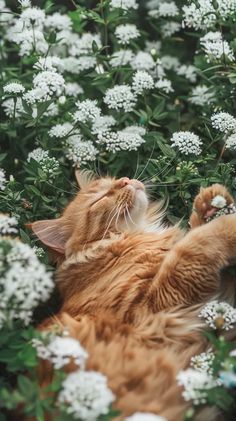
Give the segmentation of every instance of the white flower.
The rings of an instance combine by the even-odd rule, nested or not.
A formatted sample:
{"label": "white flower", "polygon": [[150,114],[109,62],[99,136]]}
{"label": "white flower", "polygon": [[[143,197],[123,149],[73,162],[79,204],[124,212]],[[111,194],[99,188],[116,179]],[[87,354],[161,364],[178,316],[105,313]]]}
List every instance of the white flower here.
{"label": "white flower", "polygon": [[212,27],[216,23],[217,15],[217,11],[221,19],[225,20],[231,15],[235,13],[236,7],[235,0],[222,0],[215,2],[212,0],[198,0],[197,5],[194,3],[192,3],[188,6],[183,6],[183,18],[184,18],[183,22],[186,26],[195,28],[196,29],[204,29]]}
{"label": "white flower", "polygon": [[105,94],[104,101],[105,104],[110,108],[117,110],[123,109],[127,112],[132,111],[136,103],[136,96],[131,90],[130,86],[126,85],[115,85],[114,87],[107,90]]}
{"label": "white flower", "polygon": [[34,76],[33,80],[33,84],[34,88],[29,91],[25,93],[23,97],[28,103],[33,104],[36,102],[41,102],[49,100],[53,96],[60,96],[62,93],[65,86],[65,82],[63,76],[56,72],[47,70],[41,72]]}
{"label": "white flower", "polygon": [[60,97],[59,95],[58,102],[60,105],[64,105],[66,102],[66,96],[65,95],[61,95]]}
{"label": "white flower", "polygon": [[51,334],[49,338],[44,338],[44,340],[37,339],[33,339],[32,342],[33,346],[36,348],[38,357],[42,359],[49,360],[53,365],[55,369],[59,369],[70,363],[72,361],[82,369],[84,369],[86,358],[87,360],[88,355],[84,348],[80,344],[80,342],[73,338],[68,336],[67,332],[63,332],[63,336],[53,335]]}
{"label": "white flower", "polygon": [[19,2],[22,9],[26,8],[31,7],[31,1],[29,0],[18,0],[18,4]]}
{"label": "white flower", "polygon": [[177,70],[177,74],[181,76],[183,76],[191,82],[196,82],[197,75],[196,74],[196,67],[192,65],[181,65]]}
{"label": "white flower", "polygon": [[100,116],[101,112],[101,110],[97,105],[97,101],[95,100],[91,100],[87,99],[83,101],[78,101],[77,100],[76,105],[78,109],[73,115],[74,121],[79,122],[86,123],[92,121]]}
{"label": "white flower", "polygon": [[213,370],[212,366],[215,356],[213,352],[209,350],[209,351],[201,353],[201,354],[191,357],[191,360],[190,365],[197,371],[210,374],[211,375],[213,374]]}
{"label": "white flower", "polygon": [[20,21],[22,21],[24,26],[29,27],[33,26],[36,27],[42,27],[45,21],[45,14],[44,10],[40,9],[36,7],[28,7],[23,10],[20,16]]}
{"label": "white flower", "polygon": [[217,6],[219,11],[220,17],[224,20],[231,16],[229,15],[234,15],[236,11],[236,4],[235,0],[219,0],[221,1],[217,2]]}
{"label": "white flower", "polygon": [[183,6],[183,25],[186,25],[188,27],[192,27],[196,29],[205,29],[210,27],[215,24],[216,20],[216,16],[215,9],[212,3],[212,0],[198,0],[198,4],[192,3],[187,6]]}
{"label": "white flower", "polygon": [[112,7],[110,8],[120,8],[124,10],[133,9],[131,8],[136,9],[138,8],[138,3],[137,5],[136,0],[111,0],[110,6]]}
{"label": "white flower", "polygon": [[209,93],[209,88],[205,85],[199,85],[192,89],[191,96],[189,97],[189,101],[194,104],[197,105],[202,106],[213,103],[214,101],[214,93],[210,92]]}
{"label": "white flower", "polygon": [[205,372],[203,372],[190,368],[184,371],[180,371],[177,376],[178,384],[184,388],[182,395],[186,402],[192,400],[195,405],[198,405],[206,403],[207,399],[206,399],[208,394],[207,391],[218,386],[218,382],[212,376]]}
{"label": "white flower", "polygon": [[230,47],[227,41],[223,40],[222,35],[219,31],[215,31],[217,32],[208,32],[207,34],[200,38],[200,44],[202,47],[207,57],[207,61],[209,62],[214,61],[220,61],[224,58],[225,58],[229,61],[234,61],[235,59],[233,51]]}
{"label": "white flower", "polygon": [[76,418],[87,421],[96,421],[99,416],[108,413],[109,407],[115,398],[113,394],[108,387],[106,377],[100,373],[93,371],[78,371],[69,374],[62,384],[62,389],[59,394],[58,398],[58,402],[66,405],[67,414],[71,414]]}
{"label": "white flower", "polygon": [[130,41],[135,39],[139,37],[140,35],[140,33],[137,28],[134,24],[124,24],[117,26],[117,28],[115,30],[115,35],[117,38],[119,43],[124,44],[128,44]]}
{"label": "white flower", "polygon": [[166,418],[164,418],[161,416],[151,413],[139,412],[137,412],[132,415],[124,419],[126,420],[123,421],[167,421]]}
{"label": "white flower", "polygon": [[211,116],[212,127],[224,133],[233,132],[235,132],[236,130],[236,119],[230,114],[226,112],[218,112],[220,113],[216,113]]}
{"label": "white flower", "polygon": [[145,43],[145,51],[146,51],[153,54],[159,53],[161,49],[161,42],[159,41],[148,41],[148,39]]}
{"label": "white flower", "polygon": [[0,190],[3,190],[1,191],[5,190],[6,184],[7,183],[6,179],[5,170],[4,171],[1,167],[0,170]]}
{"label": "white flower", "polygon": [[48,176],[51,179],[55,178],[56,175],[59,168],[59,162],[53,157],[49,157],[49,152],[44,150],[41,148],[37,148],[28,154],[27,160],[29,163],[31,159],[33,159],[39,163],[41,168]]}
{"label": "white flower", "polygon": [[[146,133],[139,131],[137,126],[130,126],[122,130],[115,132],[109,131],[98,134],[98,143],[105,144],[108,151],[115,152],[123,150],[137,150],[145,141],[142,136],[142,135]],[[139,129],[142,130],[142,128]]]}
{"label": "white flower", "polygon": [[1,0],[0,3],[1,21],[0,20],[1,26],[9,27],[7,26],[12,23],[14,20],[14,13],[7,7],[6,6],[5,1]]}
{"label": "white flower", "polygon": [[89,32],[84,32],[81,37],[78,37],[78,35],[72,34],[69,39],[68,41],[69,47],[69,54],[73,56],[81,56],[89,54],[92,54],[93,51],[92,46],[94,42],[96,43],[98,48],[101,48],[102,46],[100,35]]}
{"label": "white flower", "polygon": [[176,70],[180,65],[179,59],[178,58],[173,56],[166,55],[161,57],[161,61],[164,68],[164,69],[171,70],[171,69]]}
{"label": "white flower", "polygon": [[122,133],[139,134],[140,136],[144,136],[146,133],[146,129],[144,127],[136,125],[129,125],[131,126],[124,127],[126,128],[121,131]]}
{"label": "white flower", "polygon": [[67,122],[66,122],[62,124],[58,124],[52,127],[49,132],[49,136],[52,137],[62,138],[67,136],[69,132],[71,132],[73,128],[73,126],[71,123]]}
{"label": "white flower", "polygon": [[45,256],[45,252],[43,248],[41,247],[35,246],[34,245],[33,250],[35,254],[38,258],[43,257]]}
{"label": "white flower", "polygon": [[153,88],[154,86],[154,81],[151,75],[149,75],[146,71],[138,70],[133,76],[132,88],[136,94],[142,94],[145,90],[149,90]]}
{"label": "white flower", "polygon": [[217,195],[212,199],[211,204],[211,206],[215,207],[219,209],[221,209],[227,205],[227,201],[226,200],[223,196],[219,195]]}
{"label": "white flower", "polygon": [[79,95],[84,93],[84,91],[83,89],[78,83],[74,82],[67,82],[65,86],[65,94],[69,96],[77,97]]}
{"label": "white flower", "polygon": [[14,217],[9,217],[9,216],[4,214],[0,214],[0,235],[12,234],[16,234],[18,231],[19,230],[15,227],[18,225],[18,222],[16,218]]}
{"label": "white flower", "polygon": [[169,2],[162,2],[159,4],[158,11],[158,15],[163,17],[174,16],[178,15],[179,13],[178,7],[176,5],[173,1]]}
{"label": "white flower", "polygon": [[39,88],[45,91],[45,97],[49,97],[47,98],[50,99],[50,96],[55,95],[59,96],[63,91],[65,84],[64,78],[61,75],[54,71],[43,71],[39,73],[33,78],[33,84],[35,88]]}
{"label": "white flower", "polygon": [[236,310],[226,302],[219,302],[215,300],[209,303],[200,311],[199,317],[204,318],[206,323],[213,329],[223,329],[228,330],[233,328],[236,321]]}
{"label": "white flower", "polygon": [[80,56],[79,58],[75,58],[75,57],[70,56],[62,59],[64,68],[67,72],[69,72],[73,74],[79,74],[83,71],[88,69],[93,68],[96,66],[96,58],[91,56]]}
{"label": "white flower", "polygon": [[44,55],[48,49],[48,44],[45,39],[42,31],[36,28],[32,29],[31,28],[27,29],[18,29],[14,30],[14,28],[10,28],[7,38],[11,41],[15,42],[20,48],[19,53],[20,56],[29,56],[35,50],[36,53]]}
{"label": "white flower", "polygon": [[57,12],[47,16],[45,20],[44,25],[48,28],[58,30],[71,30],[72,26],[72,22],[69,16],[60,14],[60,13]]}
{"label": "white flower", "polygon": [[12,83],[7,83],[7,84],[3,86],[3,91],[8,94],[22,94],[25,90],[24,86],[19,82],[10,82]]}
{"label": "white flower", "polygon": [[199,137],[199,136],[189,131],[180,131],[174,133],[171,139],[172,143],[172,146],[177,147],[181,153],[183,153],[187,155],[190,154],[199,155],[201,152],[201,148],[202,142]]}
{"label": "white flower", "polygon": [[170,37],[175,33],[180,31],[181,27],[180,23],[172,21],[170,21],[165,23],[164,23],[161,28],[161,32],[163,37],[166,38],[166,37]]}
{"label": "white flower", "polygon": [[66,141],[66,149],[65,151],[66,157],[74,163],[74,165],[80,166],[81,164],[85,164],[96,159],[98,152],[97,148],[95,147],[91,141],[83,141],[80,135],[70,136]]}
{"label": "white flower", "polygon": [[43,160],[48,158],[49,154],[49,152],[41,148],[37,148],[28,154],[27,160],[29,163],[31,159],[33,159],[38,162],[43,161]]}
{"label": "white flower", "polygon": [[231,149],[235,150],[236,148],[236,133],[233,133],[233,134],[229,136],[226,142],[226,147],[227,149]]}
{"label": "white flower", "polygon": [[146,2],[146,5],[147,9],[156,9],[158,7],[162,0],[148,0],[150,1]]}
{"label": "white flower", "polygon": [[24,111],[21,98],[17,98],[16,104],[15,106],[14,99],[12,98],[11,98],[4,100],[2,103],[2,107],[3,107],[5,112],[8,117],[13,117],[14,113],[14,109],[15,111],[15,116],[16,118],[20,117],[21,113],[25,112]]}
{"label": "white flower", "polygon": [[155,62],[151,55],[147,52],[143,51],[139,51],[136,56],[132,59],[131,63],[131,67],[134,69],[139,70],[149,70],[154,68],[155,66]]}
{"label": "white flower", "polygon": [[55,72],[57,70],[62,73],[64,72],[64,65],[63,61],[60,57],[54,56],[49,56],[45,57],[40,57],[37,62],[32,67],[38,70],[46,70],[53,71]]}
{"label": "white flower", "polygon": [[111,57],[109,61],[111,66],[114,67],[124,66],[131,63],[132,59],[133,61],[134,54],[131,49],[124,50],[126,49],[123,49],[116,51]]}
{"label": "white flower", "polygon": [[17,240],[11,240],[4,237],[0,239],[0,259],[1,275],[0,279],[1,299],[1,323],[8,320],[12,320],[16,319],[20,320],[26,325],[30,323],[34,308],[40,303],[47,300],[53,290],[54,284],[50,273],[46,272],[44,265],[41,264],[31,248],[26,244],[24,244]]}
{"label": "white flower", "polygon": [[171,81],[165,78],[161,78],[163,79],[159,79],[155,84],[155,87],[159,89],[164,91],[164,92],[168,94],[168,93],[173,92],[173,87],[172,89]]}
{"label": "white flower", "polygon": [[99,116],[93,121],[92,126],[92,132],[93,134],[97,134],[105,132],[117,123],[113,116]]}

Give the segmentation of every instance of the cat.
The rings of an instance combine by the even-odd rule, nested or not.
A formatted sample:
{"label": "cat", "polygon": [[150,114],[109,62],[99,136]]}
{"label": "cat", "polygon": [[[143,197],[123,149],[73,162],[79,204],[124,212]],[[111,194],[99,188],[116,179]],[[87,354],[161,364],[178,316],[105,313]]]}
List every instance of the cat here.
{"label": "cat", "polygon": [[[222,282],[221,269],[230,264],[236,256],[236,215],[222,216],[206,224],[207,215],[214,213],[210,200],[217,195],[224,196],[228,205],[234,202],[227,189],[218,184],[200,190],[194,202],[190,223],[191,228],[188,233],[176,226],[168,227],[163,224],[158,204],[150,202],[144,186],[140,181],[126,177],[118,179],[107,177],[98,178],[85,171],[77,171],[77,178],[80,190],[58,219],[32,222],[31,228],[38,237],[53,253],[58,266],[56,278],[63,304],[59,313],[41,324],[40,329],[51,330],[56,323],[61,329],[66,326],[72,336],[79,340],[89,353],[87,369],[100,371],[108,377],[108,384],[116,396],[114,407],[121,411],[120,420],[136,412],[149,412],[163,416],[169,421],[181,421],[190,403],[184,401],[181,390],[176,381],[178,371],[189,367],[190,357],[208,349],[207,339],[201,334],[205,323],[197,316],[205,302],[224,294],[224,298],[232,301],[232,283]],[[43,383],[50,382],[52,374],[50,370],[42,368],[40,375]],[[206,419],[203,415],[199,415],[202,421]],[[216,419],[215,411],[212,419]]]}

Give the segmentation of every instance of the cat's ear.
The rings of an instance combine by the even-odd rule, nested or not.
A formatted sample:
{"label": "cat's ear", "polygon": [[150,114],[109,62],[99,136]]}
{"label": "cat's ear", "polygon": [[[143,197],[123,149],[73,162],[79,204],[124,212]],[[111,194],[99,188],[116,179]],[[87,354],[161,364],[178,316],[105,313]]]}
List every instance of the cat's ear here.
{"label": "cat's ear", "polygon": [[68,239],[68,234],[65,229],[65,224],[62,217],[57,219],[51,220],[42,220],[31,223],[27,225],[34,233],[39,239],[44,244],[51,249],[56,251],[61,254],[65,254],[65,245]]}
{"label": "cat's ear", "polygon": [[90,170],[81,170],[77,169],[75,172],[76,179],[79,187],[82,189],[88,185],[86,184],[88,184],[95,179],[96,179],[96,175]]}

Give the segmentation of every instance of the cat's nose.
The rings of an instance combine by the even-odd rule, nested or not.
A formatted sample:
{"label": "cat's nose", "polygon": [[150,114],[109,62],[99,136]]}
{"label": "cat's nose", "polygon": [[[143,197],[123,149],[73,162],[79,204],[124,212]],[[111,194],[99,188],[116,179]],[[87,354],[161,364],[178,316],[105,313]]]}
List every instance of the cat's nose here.
{"label": "cat's nose", "polygon": [[128,183],[129,185],[131,180],[127,177],[124,177],[119,180],[119,185],[120,187],[124,187],[128,185]]}

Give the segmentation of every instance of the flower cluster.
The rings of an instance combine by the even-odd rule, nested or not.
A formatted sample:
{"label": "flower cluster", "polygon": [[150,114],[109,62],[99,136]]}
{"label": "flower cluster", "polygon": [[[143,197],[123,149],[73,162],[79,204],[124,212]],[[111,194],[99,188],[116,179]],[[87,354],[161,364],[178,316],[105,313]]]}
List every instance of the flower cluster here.
{"label": "flower cluster", "polygon": [[214,93],[208,90],[210,89],[205,85],[199,85],[192,89],[191,95],[189,99],[190,102],[196,105],[201,106],[205,106],[214,102]]}
{"label": "flower cluster", "polygon": [[207,373],[210,375],[214,374],[213,373],[213,370],[212,365],[215,357],[214,353],[210,350],[208,352],[204,352],[198,355],[192,357],[190,363],[191,367],[200,372]]}
{"label": "flower cluster", "polygon": [[182,131],[174,133],[171,139],[172,145],[173,146],[178,148],[180,152],[186,155],[190,154],[199,155],[201,152],[201,148],[202,142],[199,137],[195,134],[191,132],[187,131]]}
{"label": "flower cluster", "polygon": [[195,405],[198,405],[206,403],[208,394],[207,393],[209,389],[212,389],[218,386],[218,381],[206,372],[193,369],[189,367],[189,369],[178,372],[177,378],[178,384],[183,387],[182,397],[187,401],[192,400]]}
{"label": "flower cluster", "polygon": [[213,32],[211,31],[205,35],[200,39],[200,43],[207,57],[207,61],[209,62],[213,61],[218,61],[223,59],[227,60],[231,62],[235,60],[234,54],[227,41],[222,39],[222,35],[219,31]]}
{"label": "flower cluster", "polygon": [[107,149],[108,150],[114,153],[118,151],[125,150],[131,151],[132,150],[137,150],[145,141],[143,137],[145,133],[145,129],[141,127],[135,126],[129,126],[122,130],[115,132],[111,131],[101,132],[98,135],[98,143],[105,144]]}
{"label": "flower cluster", "polygon": [[215,300],[209,303],[200,311],[199,317],[203,318],[208,325],[213,329],[218,329],[223,330],[221,329],[229,330],[233,328],[236,321],[236,310],[226,302],[219,302]]}
{"label": "flower cluster", "polygon": [[19,82],[12,82],[7,84],[3,87],[3,89],[4,93],[11,94],[23,94],[25,90],[24,86]]}
{"label": "flower cluster", "polygon": [[88,162],[93,161],[95,160],[98,153],[97,149],[94,145],[92,141],[86,141],[81,139],[83,138],[79,135],[73,135],[67,139],[65,144],[66,150],[65,148],[66,157],[73,162],[74,165],[79,167],[81,164],[85,164]]}
{"label": "flower cluster", "polygon": [[36,149],[29,153],[28,156],[27,160],[29,163],[31,159],[32,159],[38,162],[41,168],[46,175],[51,179],[53,179],[56,175],[59,168],[59,162],[53,157],[49,157],[49,152],[44,150],[41,148],[36,148]]}
{"label": "flower cluster", "polygon": [[115,397],[107,386],[107,380],[105,376],[100,373],[93,371],[77,371],[68,375],[62,384],[62,389],[59,394],[58,403],[66,407],[66,412],[76,418],[87,421],[95,421],[97,417],[108,413],[110,404],[114,401]]}
{"label": "flower cluster", "polygon": [[54,287],[54,284],[50,273],[46,272],[45,267],[40,263],[32,249],[27,245],[20,242],[20,241],[2,237],[0,240],[0,271],[1,305],[0,314],[1,325],[5,322],[9,322],[15,319],[21,320],[26,326],[31,320],[34,308],[40,303],[46,301],[49,297]]}
{"label": "flower cluster", "polygon": [[136,97],[129,86],[127,85],[117,85],[112,88],[108,89],[105,94],[104,99],[105,104],[110,108],[117,110],[122,110],[122,109],[127,112],[132,111],[132,110],[136,103]]}
{"label": "flower cluster", "polygon": [[38,357],[46,360],[50,361],[55,369],[59,369],[67,365],[72,362],[78,366],[83,369],[88,355],[84,348],[80,344],[77,340],[69,336],[65,330],[61,336],[57,335],[50,334],[41,339],[36,339],[36,338],[32,340],[33,346],[36,348]]}
{"label": "flower cluster", "polygon": [[236,132],[236,119],[230,114],[226,112],[218,112],[220,113],[216,113],[211,116],[212,127],[224,133]]}
{"label": "flower cluster", "polygon": [[1,191],[5,190],[6,185],[7,181],[6,180],[5,172],[1,167],[0,169],[0,190],[3,190]]}
{"label": "flower cluster", "polygon": [[115,9],[116,8],[120,8],[126,10],[133,9],[137,9],[138,7],[138,3],[137,5],[136,0],[111,0],[110,6]]}
{"label": "flower cluster", "polygon": [[140,33],[137,28],[134,24],[124,24],[117,26],[117,28],[115,30],[115,36],[116,36],[119,43],[124,45],[129,44],[131,40],[137,39],[140,35]]}
{"label": "flower cluster", "polygon": [[4,214],[0,214],[0,235],[7,235],[16,234],[18,231],[17,227],[18,223],[17,219],[14,217],[9,217],[9,216]]}

